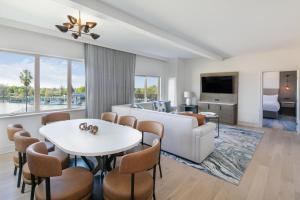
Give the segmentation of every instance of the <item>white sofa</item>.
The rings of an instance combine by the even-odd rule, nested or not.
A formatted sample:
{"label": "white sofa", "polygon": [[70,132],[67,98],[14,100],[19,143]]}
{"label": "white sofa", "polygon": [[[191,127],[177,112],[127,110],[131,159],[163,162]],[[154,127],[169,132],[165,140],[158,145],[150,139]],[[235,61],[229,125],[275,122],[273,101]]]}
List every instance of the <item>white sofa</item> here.
{"label": "white sofa", "polygon": [[[204,125],[198,127],[198,123],[195,117],[180,115],[169,113],[159,112],[147,109],[133,108],[129,105],[120,105],[116,106],[112,106],[112,111],[118,113],[119,116],[128,115],[135,116],[139,121],[143,120],[147,120],[158,121],[164,124],[164,128],[165,134],[162,143],[162,150],[169,152],[176,155],[187,159],[197,163],[201,163],[206,157],[214,151],[214,143],[215,129],[216,125],[213,123],[207,123]],[[144,143],[151,144],[154,138],[151,134],[145,134],[144,139]]]}

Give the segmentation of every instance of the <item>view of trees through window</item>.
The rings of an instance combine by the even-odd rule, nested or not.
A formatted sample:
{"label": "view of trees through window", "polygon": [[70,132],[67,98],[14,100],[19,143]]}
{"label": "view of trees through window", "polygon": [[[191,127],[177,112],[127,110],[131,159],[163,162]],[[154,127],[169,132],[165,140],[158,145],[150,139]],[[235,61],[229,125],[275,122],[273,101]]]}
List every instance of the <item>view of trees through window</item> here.
{"label": "view of trees through window", "polygon": [[55,58],[47,57],[40,57],[40,110],[62,109],[68,107],[68,97],[67,92],[68,94],[67,85],[68,81],[67,80],[68,65],[67,60]]}
{"label": "view of trees through window", "polygon": [[12,53],[4,52],[0,52],[0,72],[1,76],[0,81],[0,114],[4,114],[24,112],[30,112],[34,111],[34,63],[35,59],[34,56],[24,55]]}
{"label": "view of trees through window", "polygon": [[86,91],[85,86],[85,67],[83,62],[72,61],[72,107],[75,108],[85,106],[85,95]]}
{"label": "view of trees through window", "polygon": [[[0,82],[0,115],[29,112],[35,112],[35,104],[40,105],[38,107],[41,111],[45,110],[64,109],[68,108],[68,98],[71,98],[70,106],[73,108],[85,107],[85,68],[83,62],[75,61],[70,61],[64,59],[42,56],[40,57],[39,68],[39,88],[34,88],[35,82],[35,55],[31,55],[15,53],[0,51],[0,71],[1,75]],[[72,81],[68,87],[68,63],[69,61],[71,73],[70,81],[71,79]],[[34,97],[35,93],[40,94],[40,101],[36,102]],[[69,87],[72,92],[67,92]]]}
{"label": "view of trees through window", "polygon": [[159,100],[160,96],[160,77],[152,76],[135,76],[135,102],[147,102]]}

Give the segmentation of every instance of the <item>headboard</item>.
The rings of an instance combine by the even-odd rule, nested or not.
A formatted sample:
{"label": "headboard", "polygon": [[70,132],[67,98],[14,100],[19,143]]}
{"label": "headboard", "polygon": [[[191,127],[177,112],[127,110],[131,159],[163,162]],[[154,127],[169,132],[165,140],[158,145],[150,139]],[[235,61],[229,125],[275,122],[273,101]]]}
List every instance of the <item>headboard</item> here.
{"label": "headboard", "polygon": [[279,89],[264,88],[263,90],[263,94],[266,95],[278,95],[279,93]]}

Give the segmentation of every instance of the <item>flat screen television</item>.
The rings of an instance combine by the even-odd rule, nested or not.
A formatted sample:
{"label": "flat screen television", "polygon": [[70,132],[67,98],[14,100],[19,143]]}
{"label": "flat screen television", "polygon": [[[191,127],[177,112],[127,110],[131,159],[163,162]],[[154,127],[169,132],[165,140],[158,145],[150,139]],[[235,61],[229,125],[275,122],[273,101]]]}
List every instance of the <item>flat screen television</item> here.
{"label": "flat screen television", "polygon": [[205,93],[233,93],[233,76],[214,76],[210,77],[201,77],[202,92]]}

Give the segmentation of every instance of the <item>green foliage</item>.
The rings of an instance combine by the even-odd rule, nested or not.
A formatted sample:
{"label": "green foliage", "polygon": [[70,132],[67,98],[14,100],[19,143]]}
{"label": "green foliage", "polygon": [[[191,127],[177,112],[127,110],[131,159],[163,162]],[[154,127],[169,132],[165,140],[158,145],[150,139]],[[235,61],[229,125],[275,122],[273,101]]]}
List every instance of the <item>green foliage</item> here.
{"label": "green foliage", "polygon": [[20,71],[20,75],[19,77],[22,84],[26,87],[28,87],[30,85],[33,78],[30,71],[26,69],[24,69],[21,73]]}

